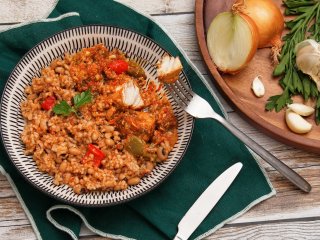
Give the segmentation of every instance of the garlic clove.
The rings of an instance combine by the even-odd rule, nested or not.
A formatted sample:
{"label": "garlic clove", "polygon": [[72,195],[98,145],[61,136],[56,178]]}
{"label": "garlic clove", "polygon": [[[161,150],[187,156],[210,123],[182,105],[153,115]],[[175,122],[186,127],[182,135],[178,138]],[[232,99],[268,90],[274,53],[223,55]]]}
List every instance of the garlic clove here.
{"label": "garlic clove", "polygon": [[298,103],[295,103],[288,105],[288,108],[294,112],[300,115],[301,116],[309,116],[314,113],[315,109],[311,107],[304,104]]}
{"label": "garlic clove", "polygon": [[285,117],[287,125],[291,131],[296,132],[294,133],[302,134],[310,132],[312,128],[312,124],[311,124],[298,114],[289,109],[287,109],[286,112]]}
{"label": "garlic clove", "polygon": [[261,76],[256,76],[258,77],[255,77],[252,83],[252,86],[251,87],[254,93],[257,97],[263,97],[265,93],[265,88],[261,80]]}

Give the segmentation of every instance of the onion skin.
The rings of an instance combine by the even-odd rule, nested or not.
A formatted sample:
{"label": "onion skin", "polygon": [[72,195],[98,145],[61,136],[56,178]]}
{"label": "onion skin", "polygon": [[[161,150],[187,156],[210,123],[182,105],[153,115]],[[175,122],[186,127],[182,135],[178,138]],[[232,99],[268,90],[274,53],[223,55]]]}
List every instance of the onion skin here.
{"label": "onion skin", "polygon": [[281,37],[284,27],[284,18],[280,10],[276,4],[271,0],[243,0],[246,8],[245,9],[247,15],[253,19],[258,28],[259,36],[259,41],[258,48],[272,47],[281,45]]}
{"label": "onion skin", "polygon": [[230,11],[232,6],[233,5],[235,0],[206,0],[206,2],[204,12],[204,22],[206,31],[208,31],[209,26],[212,21],[219,13],[227,11]]}

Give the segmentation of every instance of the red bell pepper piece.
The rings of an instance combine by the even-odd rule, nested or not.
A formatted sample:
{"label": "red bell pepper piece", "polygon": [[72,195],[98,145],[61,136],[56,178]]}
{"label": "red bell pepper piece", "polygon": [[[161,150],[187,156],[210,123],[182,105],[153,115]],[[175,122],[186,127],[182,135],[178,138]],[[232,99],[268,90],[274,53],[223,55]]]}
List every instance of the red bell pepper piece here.
{"label": "red bell pepper piece", "polygon": [[51,96],[48,96],[41,104],[41,108],[45,110],[49,110],[54,106],[56,101],[55,97]]}
{"label": "red bell pepper piece", "polygon": [[89,144],[88,147],[87,153],[85,154],[84,159],[87,159],[91,153],[94,156],[93,161],[93,165],[97,167],[99,167],[101,165],[101,161],[105,158],[105,154],[98,148],[92,144]]}
{"label": "red bell pepper piece", "polygon": [[120,74],[128,70],[128,62],[127,62],[123,60],[115,60],[111,62],[108,66],[111,70],[113,70],[116,74]]}

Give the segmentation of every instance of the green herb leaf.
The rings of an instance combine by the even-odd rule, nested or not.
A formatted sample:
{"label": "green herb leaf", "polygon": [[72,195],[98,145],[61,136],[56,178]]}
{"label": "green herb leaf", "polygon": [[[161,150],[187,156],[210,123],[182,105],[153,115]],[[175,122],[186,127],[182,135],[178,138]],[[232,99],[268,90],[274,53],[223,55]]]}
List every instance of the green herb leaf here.
{"label": "green herb leaf", "polygon": [[294,69],[292,73],[292,77],[293,81],[294,90],[298,92],[299,93],[303,93],[303,86],[302,81],[299,76],[296,70]]}
{"label": "green herb leaf", "polygon": [[70,106],[65,100],[61,101],[60,103],[55,105],[53,109],[53,112],[58,115],[68,116],[69,115],[73,112],[74,113],[78,116],[78,109],[82,106],[86,104],[91,102],[93,98],[92,94],[89,89],[86,91],[81,93],[74,96],[73,99],[74,106]]}
{"label": "green herb leaf", "polygon": [[310,79],[309,79],[304,75],[305,76],[300,76],[302,80],[303,86],[303,96],[305,100],[309,99],[310,98],[311,90],[311,83]]}
{"label": "green herb leaf", "polygon": [[269,98],[267,103],[265,107],[265,110],[270,111],[274,109],[277,113],[278,112],[288,104],[292,103],[292,100],[290,95],[288,91],[289,90],[285,90],[281,95],[276,95]]}
{"label": "green herb leaf", "polygon": [[277,99],[275,108],[276,112],[278,112],[283,108],[289,104],[293,103],[292,102],[291,96],[289,95],[288,91],[284,91],[282,95]]}
{"label": "green herb leaf", "polygon": [[58,115],[68,116],[75,110],[64,100],[62,101],[58,104],[56,104],[53,108],[53,112]]}
{"label": "green herb leaf", "polygon": [[265,106],[265,110],[269,111],[273,111],[271,110],[275,109],[277,99],[281,96],[280,95],[276,95],[274,96],[273,96],[269,98],[267,104]]}
{"label": "green herb leaf", "polygon": [[279,76],[285,73],[285,69],[287,64],[288,64],[289,55],[287,54],[286,54],[282,57],[281,58],[280,63],[277,65],[273,73],[274,76]]}
{"label": "green herb leaf", "polygon": [[74,107],[77,109],[85,104],[89,103],[91,102],[93,97],[91,92],[89,91],[91,90],[87,90],[87,91],[81,93],[74,96],[73,100],[74,104]]}
{"label": "green herb leaf", "polygon": [[315,98],[316,97],[319,95],[318,89],[315,83],[314,84],[314,80],[313,82],[309,77],[309,81],[311,82],[311,86],[310,91],[311,89],[311,96]]}
{"label": "green herb leaf", "polygon": [[292,21],[289,21],[285,22],[286,27],[290,29],[294,27],[295,25],[296,24]]}
{"label": "green herb leaf", "polygon": [[316,124],[318,125],[320,122],[320,97],[318,97],[317,100],[316,107],[316,111],[315,115],[316,119]]}

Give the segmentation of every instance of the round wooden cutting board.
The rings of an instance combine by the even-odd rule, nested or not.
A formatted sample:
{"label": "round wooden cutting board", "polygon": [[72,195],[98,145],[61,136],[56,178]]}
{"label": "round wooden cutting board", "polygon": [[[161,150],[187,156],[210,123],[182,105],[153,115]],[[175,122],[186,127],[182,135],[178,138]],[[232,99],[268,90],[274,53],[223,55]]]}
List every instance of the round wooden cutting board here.
{"label": "round wooden cutting board", "polygon": [[[285,111],[283,110],[277,113],[274,111],[265,111],[265,104],[270,96],[281,94],[282,90],[278,83],[278,78],[272,77],[273,68],[270,56],[270,49],[267,48],[258,50],[253,59],[246,68],[236,75],[229,75],[218,72],[209,54],[206,43],[206,31],[210,23],[216,14],[230,7],[230,2],[223,0],[196,0],[195,7],[196,30],[200,51],[207,66],[214,79],[216,85],[224,96],[232,106],[252,124],[275,139],[291,146],[316,153],[320,153],[320,127],[315,124],[313,115],[305,119],[314,125],[312,131],[302,135],[291,132],[288,128],[285,122]],[[254,78],[259,75],[262,77],[262,81],[266,89],[266,94],[261,98],[257,98],[253,93],[251,89],[251,84]],[[293,102],[302,102],[302,98],[296,97]],[[281,7],[282,0],[274,0]]]}

